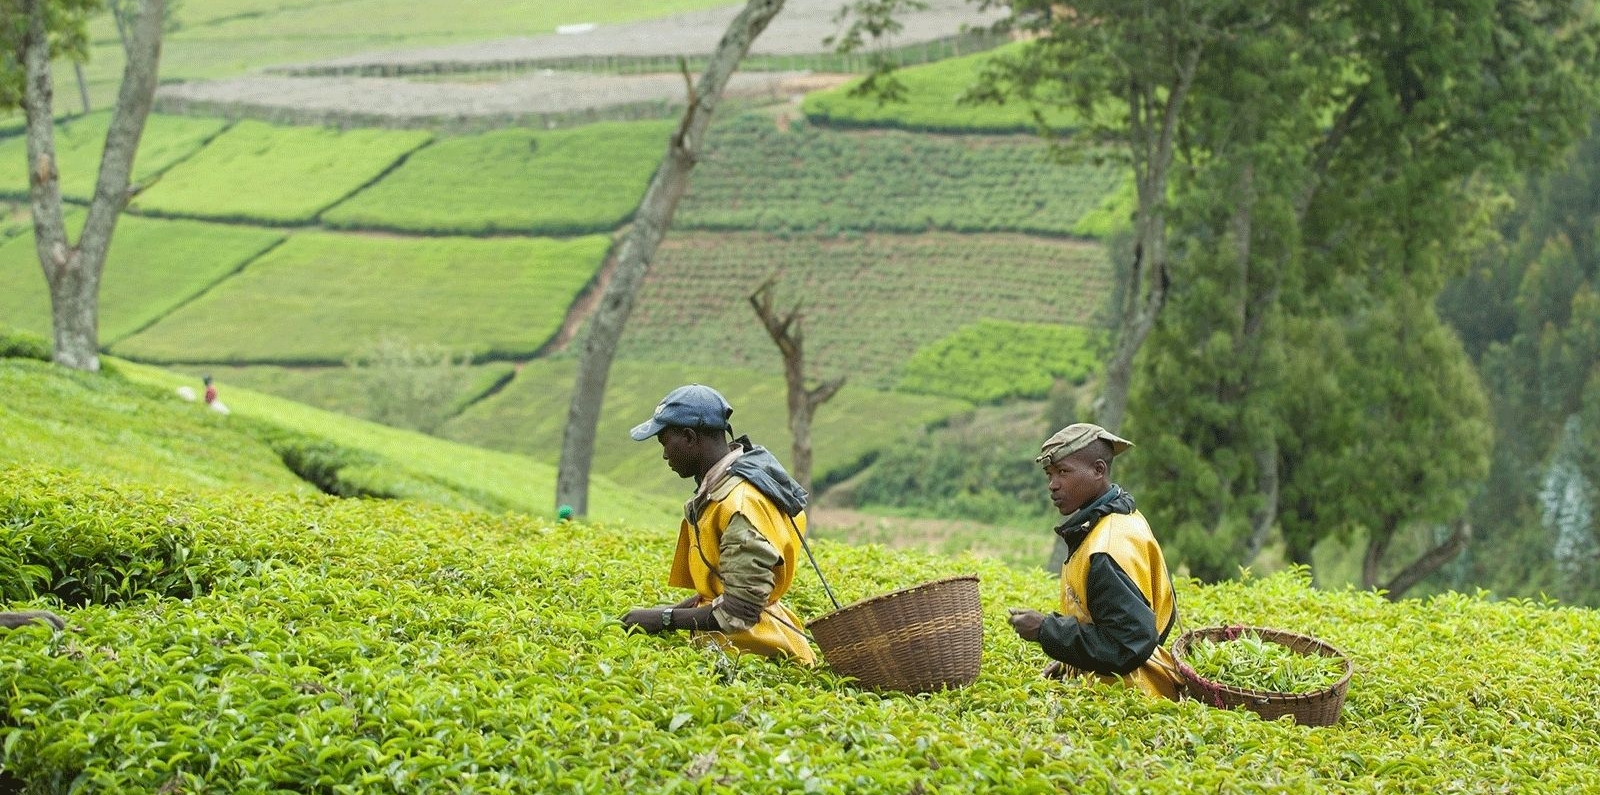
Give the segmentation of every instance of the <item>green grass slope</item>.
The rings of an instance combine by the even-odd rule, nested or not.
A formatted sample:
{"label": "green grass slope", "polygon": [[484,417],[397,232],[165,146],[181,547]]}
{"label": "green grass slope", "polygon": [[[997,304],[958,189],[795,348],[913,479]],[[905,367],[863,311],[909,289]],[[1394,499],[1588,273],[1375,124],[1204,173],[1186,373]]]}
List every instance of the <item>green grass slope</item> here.
{"label": "green grass slope", "polygon": [[598,269],[611,241],[607,236],[591,236],[559,240],[539,238],[394,238],[344,233],[300,232],[241,272],[141,332],[111,347],[112,353],[151,362],[338,363],[387,334],[444,346],[476,356],[529,357],[559,330],[569,306]]}
{"label": "green grass slope", "polygon": [[511,232],[524,234],[569,235],[610,231],[630,219],[662,155],[672,122],[594,123],[577,128],[544,132],[511,129],[441,140],[414,153],[390,174],[321,215],[323,224],[337,228],[361,228],[435,234],[481,234]]}
{"label": "green grass slope", "polygon": [[[0,635],[0,683],[9,707],[0,718],[0,761],[8,775],[37,792],[696,792],[1321,793],[1584,792],[1600,787],[1600,761],[1580,750],[1600,743],[1600,616],[1591,611],[1450,595],[1391,604],[1371,593],[1315,591],[1294,574],[1213,587],[1178,582],[1187,627],[1236,622],[1306,631],[1350,654],[1357,669],[1338,725],[1313,729],[1188,702],[1153,700],[1126,689],[1040,679],[1044,655],[1008,630],[1006,607],[1053,605],[1054,581],[982,561],[889,553],[879,548],[815,544],[832,584],[846,601],[945,576],[976,572],[982,581],[983,665],[972,687],[917,697],[863,692],[829,671],[704,650],[681,636],[626,635],[614,618],[628,607],[678,599],[660,584],[670,556],[672,533],[459,512],[422,504],[244,492],[196,493],[14,469],[0,471],[0,532],[12,604],[62,605],[72,628],[60,635],[38,626]],[[798,577],[789,601],[803,617],[831,609],[809,570]]]}
{"label": "green grass slope", "polygon": [[[611,480],[657,494],[686,498],[691,487],[665,467],[657,441],[634,442],[626,432],[649,416],[663,395],[680,384],[696,382],[709,384],[723,392],[735,409],[732,421],[735,431],[772,450],[784,462],[792,461],[783,376],[727,367],[702,367],[667,361],[647,362],[620,360],[613,363],[598,425],[593,470]],[[446,423],[441,434],[468,444],[513,451],[555,464],[560,454],[576,365],[572,359],[530,361],[506,388]],[[819,482],[856,468],[863,459],[907,433],[970,408],[968,403],[954,399],[887,393],[849,384],[817,411],[813,424],[814,476]]]}
{"label": "green grass slope", "polygon": [[[106,346],[146,326],[223,279],[283,239],[283,231],[182,220],[164,220],[125,215],[119,219],[106,262],[100,294],[99,324],[101,345]],[[14,327],[47,334],[51,328],[50,299],[31,231],[0,242],[0,282],[8,286],[0,294],[0,320]],[[67,223],[75,230],[83,225],[84,213],[71,212]]]}
{"label": "green grass slope", "polygon": [[[415,499],[463,508],[512,510],[532,515],[553,515],[555,468],[519,455],[470,447],[434,437],[383,426],[230,385],[222,397],[233,413],[223,416],[177,396],[178,386],[200,387],[198,379],[148,366],[112,359],[107,362],[119,375],[88,375],[30,359],[0,358],[0,468],[27,465],[73,471],[95,477],[164,487],[244,489],[263,492],[313,493],[318,490],[285,465],[293,457],[302,471],[336,476],[339,485],[354,493]],[[598,520],[674,524],[677,511],[674,501],[640,494],[597,476],[591,488],[590,515]]]}

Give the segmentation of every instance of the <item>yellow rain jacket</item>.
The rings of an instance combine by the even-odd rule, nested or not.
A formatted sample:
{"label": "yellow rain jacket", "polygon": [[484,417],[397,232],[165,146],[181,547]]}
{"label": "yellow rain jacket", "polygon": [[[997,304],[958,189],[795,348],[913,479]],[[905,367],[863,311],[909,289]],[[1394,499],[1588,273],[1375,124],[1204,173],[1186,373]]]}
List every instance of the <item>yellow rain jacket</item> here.
{"label": "yellow rain jacket", "polygon": [[803,510],[793,518],[794,524],[776,504],[747,480],[736,475],[728,475],[687,505],[668,582],[670,586],[692,588],[699,596],[697,606],[709,604],[724,592],[719,570],[722,534],[735,514],[743,515],[781,555],[781,562],[773,569],[774,586],[758,622],[748,630],[732,632],[700,632],[694,633],[725,648],[730,647],[767,656],[787,656],[811,666],[816,658],[804,635],[802,620],[779,601],[793,582],[801,549],[800,535],[807,528]]}
{"label": "yellow rain jacket", "polygon": [[1181,684],[1174,659],[1163,644],[1177,617],[1175,595],[1162,552],[1141,512],[1109,513],[1095,523],[1075,546],[1063,566],[1061,580],[1061,616],[1047,618],[1039,638],[1046,653],[1070,666],[1068,673],[1094,675],[1107,682],[1120,681],[1150,694],[1177,700]]}

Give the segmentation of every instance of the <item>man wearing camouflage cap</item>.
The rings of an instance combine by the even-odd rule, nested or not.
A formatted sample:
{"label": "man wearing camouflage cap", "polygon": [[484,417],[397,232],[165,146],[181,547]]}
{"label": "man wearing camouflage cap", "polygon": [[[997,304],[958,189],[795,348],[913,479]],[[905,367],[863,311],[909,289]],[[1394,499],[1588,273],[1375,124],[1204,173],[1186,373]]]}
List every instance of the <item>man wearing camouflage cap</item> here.
{"label": "man wearing camouflage cap", "polygon": [[1180,681],[1173,658],[1163,645],[1177,620],[1175,596],[1162,551],[1131,495],[1110,480],[1113,459],[1134,445],[1097,425],[1082,423],[1067,426],[1044,442],[1036,461],[1045,468],[1052,502],[1065,519],[1054,531],[1066,544],[1069,552],[1062,567],[1060,612],[1048,616],[1034,610],[1011,608],[1010,623],[1022,639],[1038,643],[1053,661],[1045,673],[1054,676],[1096,676],[1103,681],[1121,681],[1154,696],[1177,699]]}

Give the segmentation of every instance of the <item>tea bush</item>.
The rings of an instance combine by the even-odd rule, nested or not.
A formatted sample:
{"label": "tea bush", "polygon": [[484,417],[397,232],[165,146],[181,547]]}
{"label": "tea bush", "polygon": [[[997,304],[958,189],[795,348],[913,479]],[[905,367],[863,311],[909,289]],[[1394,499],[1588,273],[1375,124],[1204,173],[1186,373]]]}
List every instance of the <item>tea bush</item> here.
{"label": "tea bush", "polygon": [[[685,638],[625,635],[614,617],[630,606],[678,598],[660,585],[674,539],[670,531],[541,521],[510,514],[463,513],[418,503],[112,487],[75,476],[13,469],[1,479],[0,525],[27,562],[45,560],[57,538],[102,536],[93,546],[124,553],[116,565],[156,570],[174,539],[188,545],[190,566],[207,585],[182,599],[150,585],[120,601],[90,599],[67,612],[68,632],[29,627],[0,636],[0,758],[5,772],[34,792],[851,792],[1576,792],[1600,787],[1600,762],[1577,750],[1600,743],[1600,618],[1592,611],[1455,594],[1391,604],[1372,592],[1315,592],[1300,571],[1208,587],[1181,579],[1177,585],[1186,626],[1241,623],[1306,631],[1350,653],[1357,670],[1340,724],[1315,729],[1187,702],[1156,701],[1122,688],[1040,679],[1044,656],[1006,628],[1005,607],[1054,603],[1054,580],[973,559],[945,559],[818,542],[816,552],[835,589],[846,601],[973,570],[982,578],[985,637],[982,673],[969,688],[921,696],[866,693],[827,670],[705,651]],[[832,608],[808,571],[797,582],[790,601],[800,614],[815,617]]]}
{"label": "tea bush", "polygon": [[907,363],[897,389],[909,392],[957,397],[977,403],[991,403],[1014,398],[1044,399],[1058,379],[1081,385],[1099,364],[1095,351],[1098,335],[1085,327],[982,319],[931,345],[918,350]]}
{"label": "tea bush", "polygon": [[[191,155],[229,126],[227,121],[154,113],[147,118],[131,176],[133,184],[145,183]],[[92,199],[111,114],[108,110],[57,122],[54,133],[57,169],[63,197],[81,202]],[[29,185],[25,135],[0,138],[0,196],[27,197]]]}

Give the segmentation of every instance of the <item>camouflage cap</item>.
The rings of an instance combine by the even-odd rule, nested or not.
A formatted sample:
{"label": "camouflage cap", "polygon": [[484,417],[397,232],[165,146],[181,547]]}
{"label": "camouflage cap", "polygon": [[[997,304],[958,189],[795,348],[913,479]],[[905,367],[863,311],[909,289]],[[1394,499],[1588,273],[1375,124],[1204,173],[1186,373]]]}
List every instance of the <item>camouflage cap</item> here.
{"label": "camouflage cap", "polygon": [[1103,439],[1111,444],[1113,458],[1135,445],[1129,441],[1115,435],[1098,425],[1087,423],[1076,423],[1063,428],[1048,439],[1041,446],[1041,454],[1035,459],[1038,464],[1048,467],[1063,458],[1083,449],[1096,439]]}

